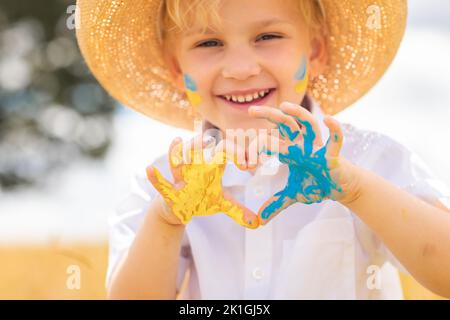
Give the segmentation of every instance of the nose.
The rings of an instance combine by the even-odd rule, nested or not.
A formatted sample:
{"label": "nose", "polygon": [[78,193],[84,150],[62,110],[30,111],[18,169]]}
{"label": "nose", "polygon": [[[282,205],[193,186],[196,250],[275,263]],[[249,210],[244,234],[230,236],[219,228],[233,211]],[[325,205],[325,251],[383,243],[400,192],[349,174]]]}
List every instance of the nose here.
{"label": "nose", "polygon": [[261,68],[255,56],[250,50],[246,49],[242,47],[237,47],[231,51],[231,48],[227,55],[224,66],[222,70],[222,76],[229,79],[244,80],[253,76],[257,75],[261,72]]}

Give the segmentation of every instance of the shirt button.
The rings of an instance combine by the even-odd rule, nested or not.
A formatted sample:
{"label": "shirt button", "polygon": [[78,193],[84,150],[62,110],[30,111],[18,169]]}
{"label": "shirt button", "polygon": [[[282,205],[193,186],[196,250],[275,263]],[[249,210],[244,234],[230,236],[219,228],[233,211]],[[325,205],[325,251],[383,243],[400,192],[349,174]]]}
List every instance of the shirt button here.
{"label": "shirt button", "polygon": [[262,269],[258,267],[254,269],[252,273],[253,278],[257,280],[260,280],[264,277],[264,273]]}

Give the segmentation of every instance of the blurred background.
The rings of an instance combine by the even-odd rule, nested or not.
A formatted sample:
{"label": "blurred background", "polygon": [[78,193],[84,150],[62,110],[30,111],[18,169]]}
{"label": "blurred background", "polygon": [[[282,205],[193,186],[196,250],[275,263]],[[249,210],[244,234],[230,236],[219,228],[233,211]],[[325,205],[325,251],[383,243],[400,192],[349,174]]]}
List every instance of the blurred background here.
{"label": "blurred background", "polygon": [[[116,103],[97,83],[90,73],[80,55],[75,38],[74,19],[74,1],[56,0],[1,0],[0,6],[0,299],[105,299],[104,283],[107,263],[108,216],[114,212],[115,207],[131,188],[130,179],[166,150],[173,138],[180,136],[187,139],[192,134],[166,126],[138,114]],[[408,28],[400,50],[394,62],[386,74],[373,90],[355,105],[337,116],[340,121],[387,134],[416,152],[443,183],[450,187],[450,152],[448,147],[450,111],[450,2],[445,0],[410,0]],[[439,298],[416,284],[413,279],[402,276],[406,298]],[[80,275],[78,285],[75,275]]]}

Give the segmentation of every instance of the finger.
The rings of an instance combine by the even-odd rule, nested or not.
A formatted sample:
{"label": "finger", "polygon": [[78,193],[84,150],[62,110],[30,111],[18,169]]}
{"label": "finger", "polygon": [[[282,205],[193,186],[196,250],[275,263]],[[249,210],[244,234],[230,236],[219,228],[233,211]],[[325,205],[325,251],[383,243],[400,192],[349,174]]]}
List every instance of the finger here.
{"label": "finger", "polygon": [[271,154],[275,154],[279,152],[281,142],[284,143],[284,141],[279,139],[279,131],[274,129],[278,134],[276,135],[272,135],[264,131],[259,132],[256,137],[251,140],[247,149],[246,148],[247,170],[256,170],[259,165],[264,163],[267,159],[266,155],[270,153]]}
{"label": "finger", "polygon": [[246,156],[245,149],[229,140],[223,138],[215,148],[214,153],[214,158],[213,156],[214,161],[223,161],[221,162],[214,162],[220,164],[225,164],[227,159],[233,161],[237,167],[241,170],[247,170],[247,161]]}
{"label": "finger", "polygon": [[204,162],[204,158],[203,151],[205,144],[205,142],[202,135],[197,135],[189,141],[188,142],[185,149],[188,160],[188,163],[193,164],[200,164]]}
{"label": "finger", "polygon": [[215,147],[216,147],[216,138],[210,135],[205,135],[203,139],[203,147],[202,145],[203,151],[203,159],[204,163],[210,163],[212,159]]}
{"label": "finger", "polygon": [[261,225],[265,225],[274,218],[285,209],[296,202],[295,200],[288,197],[283,196],[282,194],[278,193],[273,196],[264,203],[259,210],[258,215]]}
{"label": "finger", "polygon": [[169,148],[169,159],[170,167],[174,181],[178,181],[182,179],[181,172],[181,166],[183,162],[183,149],[182,140],[179,136],[177,138],[173,140]]}
{"label": "finger", "polygon": [[258,143],[258,154],[261,158],[262,155],[271,156],[276,156],[280,151],[280,145],[283,141],[277,138],[272,136],[269,136],[264,139],[261,139]]}
{"label": "finger", "polygon": [[203,148],[206,149],[212,148],[216,146],[217,143],[216,138],[210,135],[208,135],[203,138]]}
{"label": "finger", "polygon": [[154,187],[166,200],[170,198],[175,189],[172,183],[165,179],[164,177],[156,167],[152,166],[148,166],[146,169],[147,179],[151,182]]}
{"label": "finger", "polygon": [[342,129],[338,121],[333,118],[327,115],[324,120],[325,125],[329,128],[330,135],[327,142],[326,147],[326,152],[325,154],[327,158],[334,158],[339,156],[343,143],[343,134]]}
{"label": "finger", "polygon": [[289,140],[296,143],[301,143],[302,135],[298,124],[293,117],[286,114],[279,109],[271,107],[263,106],[253,106],[249,108],[249,115],[256,118],[260,118],[265,119],[277,125],[281,135],[281,137]]}
{"label": "finger", "polygon": [[264,137],[261,137],[266,135],[262,134],[258,134],[255,138],[250,141],[246,154],[247,164],[247,169],[250,170],[256,170],[256,169],[260,162],[260,149],[259,149],[261,144],[259,141]]}
{"label": "finger", "polygon": [[237,223],[243,226],[251,229],[255,229],[259,227],[259,220],[257,215],[247,208],[236,202],[232,196],[228,193],[224,193],[224,201],[221,206],[222,211],[231,218]]}
{"label": "finger", "polygon": [[313,145],[319,148],[323,145],[323,143],[320,128],[316,119],[308,110],[296,104],[288,102],[284,102],[280,105],[280,109],[285,113],[295,118],[299,121],[301,125],[305,127],[305,131],[304,134],[311,138]]}

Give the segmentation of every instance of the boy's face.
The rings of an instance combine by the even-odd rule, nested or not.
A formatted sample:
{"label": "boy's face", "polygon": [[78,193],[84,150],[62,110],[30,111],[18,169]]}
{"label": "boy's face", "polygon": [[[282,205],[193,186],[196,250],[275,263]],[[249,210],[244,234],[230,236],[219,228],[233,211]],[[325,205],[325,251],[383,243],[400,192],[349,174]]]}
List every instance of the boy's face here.
{"label": "boy's face", "polygon": [[[322,56],[319,49],[314,48],[308,32],[307,26],[303,24],[293,1],[279,0],[224,0],[219,12],[222,24],[221,29],[217,32],[203,34],[194,26],[179,38],[174,48],[176,66],[171,66],[175,71],[177,84],[184,89],[187,76],[191,79],[201,100],[198,109],[203,118],[224,131],[228,129],[268,129],[277,127],[273,123],[260,119],[256,119],[248,115],[248,108],[252,105],[264,105],[277,107],[284,101],[299,103],[303,100],[305,92],[296,92],[295,88],[298,83],[296,76],[304,63],[308,63],[310,74],[318,72],[318,61]],[[250,95],[254,97],[260,92],[270,90],[267,95],[247,103],[228,101],[227,97],[233,96],[238,99]]]}

